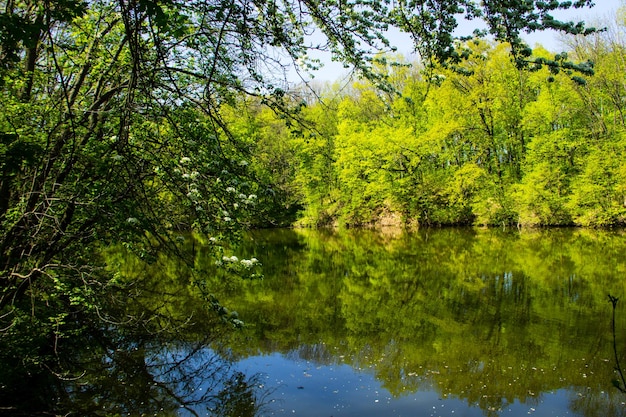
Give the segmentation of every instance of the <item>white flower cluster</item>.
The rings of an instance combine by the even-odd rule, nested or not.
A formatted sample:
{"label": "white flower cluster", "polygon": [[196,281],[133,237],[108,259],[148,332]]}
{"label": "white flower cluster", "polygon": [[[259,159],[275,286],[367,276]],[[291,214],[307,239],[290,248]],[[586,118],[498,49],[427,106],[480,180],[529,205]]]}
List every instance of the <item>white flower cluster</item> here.
{"label": "white flower cluster", "polygon": [[[247,195],[243,193],[237,193],[237,198],[247,204],[251,204],[252,203],[257,199],[257,195],[253,194]],[[228,187],[227,187],[225,191],[229,193],[236,193],[237,191],[234,187],[230,186]]]}
{"label": "white flower cluster", "polygon": [[254,265],[258,264],[258,260],[256,258],[253,258],[249,259],[243,259],[239,262],[246,268],[249,269],[253,267]]}
{"label": "white flower cluster", "polygon": [[182,174],[182,178],[190,180],[194,180],[198,179],[199,175],[200,175],[198,171],[194,171],[190,173],[186,173]]}
{"label": "white flower cluster", "polygon": [[[187,187],[188,191],[186,195],[189,199],[196,203],[195,207],[196,211],[200,212],[204,211],[204,207],[201,204],[201,199],[202,195],[199,189],[197,181],[200,177],[200,173],[196,170],[189,172],[183,172],[184,168],[176,168],[172,171],[176,174],[180,174],[183,179],[190,181]],[[192,161],[191,157],[184,156],[179,159],[179,165],[189,165]]]}
{"label": "white flower cluster", "polygon": [[[208,208],[204,205],[202,187],[200,187],[201,175],[198,171],[192,170],[193,166],[193,158],[186,156],[182,156],[179,160],[178,166],[173,169],[174,173],[187,182],[186,186],[187,190],[186,196],[192,201],[195,206],[196,212],[202,212]],[[226,192],[236,197],[237,202],[232,202],[232,207],[235,211],[235,213],[230,213],[224,210],[222,213],[221,220],[226,223],[233,222],[236,218],[236,212],[244,205],[253,205],[257,199],[257,194],[246,194],[239,192],[234,186],[229,186],[225,188]],[[215,178],[215,184],[219,184],[223,181],[219,178]],[[240,165],[247,165],[248,161],[240,161]],[[221,172],[225,175],[229,174],[226,169]],[[159,173],[158,168],[155,168],[155,172]]]}
{"label": "white flower cluster", "polygon": [[248,259],[243,259],[239,260],[239,258],[233,255],[234,256],[227,257],[229,256],[223,256],[221,260],[225,263],[237,264],[238,263],[247,269],[251,269],[251,268],[259,263],[258,259],[254,258]]}
{"label": "white flower cluster", "polygon": [[245,195],[247,194],[240,193],[238,196],[238,197],[243,203],[247,205],[254,204],[255,200],[257,199],[257,195],[255,194]]}

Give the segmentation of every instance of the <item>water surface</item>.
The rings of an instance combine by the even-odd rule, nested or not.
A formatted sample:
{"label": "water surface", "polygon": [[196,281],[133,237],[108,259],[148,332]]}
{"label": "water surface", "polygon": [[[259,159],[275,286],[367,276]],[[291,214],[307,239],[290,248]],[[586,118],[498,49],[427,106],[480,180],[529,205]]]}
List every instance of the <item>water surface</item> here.
{"label": "water surface", "polygon": [[[163,254],[146,262],[122,249],[112,247],[103,254],[113,275],[125,293],[111,292],[111,304],[66,317],[82,325],[81,339],[69,337],[56,342],[64,351],[64,373],[21,374],[19,362],[0,367],[0,410],[41,410],[47,402],[72,415],[251,416],[529,416],[626,416],[626,393],[615,363],[626,363],[626,312],[622,301],[617,302],[615,344],[609,295],[625,297],[626,241],[623,231],[560,230],[532,231],[477,229],[431,229],[412,232],[277,230],[249,232],[239,246],[220,251],[209,237],[186,238],[180,249],[196,267],[192,276],[181,261]],[[242,329],[233,329],[238,319],[246,323]],[[256,257],[262,265],[242,262]],[[22,403],[15,409],[3,402]]]}
{"label": "water surface", "polygon": [[[626,395],[612,385],[616,377],[608,294],[623,295],[626,245],[622,232],[601,232],[570,229],[528,232],[466,229],[438,229],[409,233],[382,233],[371,231],[267,231],[251,233],[241,251],[262,260],[264,280],[223,285],[222,296],[225,303],[235,307],[248,326],[231,341],[240,368],[248,373],[261,373],[264,386],[273,389],[267,415],[334,416],[409,416],[413,415],[470,416],[479,415],[612,416],[625,415]],[[618,302],[617,317],[617,347],[622,363],[626,344],[626,317]]]}

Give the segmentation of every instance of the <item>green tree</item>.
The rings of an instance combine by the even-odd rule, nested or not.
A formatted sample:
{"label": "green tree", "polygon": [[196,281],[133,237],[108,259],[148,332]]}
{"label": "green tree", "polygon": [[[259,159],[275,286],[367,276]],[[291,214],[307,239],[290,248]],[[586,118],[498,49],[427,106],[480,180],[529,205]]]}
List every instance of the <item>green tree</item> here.
{"label": "green tree", "polygon": [[319,92],[319,100],[307,101],[307,106],[301,110],[309,128],[292,134],[291,142],[295,152],[295,183],[302,195],[303,210],[300,214],[298,222],[304,225],[327,226],[335,220],[337,214],[338,182],[334,163],[336,158],[335,147],[335,140],[337,133],[338,116],[337,107],[341,99],[337,83]]}
{"label": "green tree", "polygon": [[[522,124],[522,111],[526,104],[533,99],[532,87],[527,74],[516,68],[508,57],[507,44],[495,45],[476,40],[465,43],[466,58],[460,61],[452,68],[439,68],[436,76],[439,86],[428,98],[429,106],[434,117],[428,134],[436,145],[442,143],[440,154],[442,159],[439,169],[448,171],[447,176],[451,176],[465,165],[480,168],[484,173],[480,187],[472,186],[446,190],[452,202],[460,202],[458,193],[465,194],[464,207],[459,206],[460,212],[454,217],[486,224],[510,224],[514,216],[509,187],[521,178],[520,166],[523,159],[528,139]],[[475,171],[471,168],[467,173],[464,169],[460,175]]]}
{"label": "green tree", "polygon": [[579,172],[579,162],[585,147],[586,128],[584,107],[576,90],[576,84],[562,74],[552,75],[546,70],[539,70],[532,77],[543,82],[536,83],[539,92],[535,100],[525,106],[523,114],[523,124],[530,139],[522,168],[524,176],[514,191],[516,206],[519,216],[519,223],[526,225],[557,225],[570,224],[573,220],[567,207],[571,182]]}
{"label": "green tree", "polygon": [[[96,254],[103,245],[120,241],[144,259],[155,262],[157,251],[167,249],[194,263],[180,251],[180,232],[198,231],[225,243],[247,222],[259,187],[252,182],[262,174],[246,163],[251,138],[225,117],[229,107],[251,98],[281,114],[292,114],[281,56],[311,66],[306,35],[313,26],[322,33],[335,57],[391,92],[384,75],[373,70],[380,49],[392,49],[383,33],[391,24],[406,29],[429,45],[424,58],[443,63],[457,60],[452,32],[461,5],[471,17],[484,18],[497,36],[512,43],[514,56],[519,56],[521,31],[551,27],[575,34],[585,30],[582,26],[558,23],[549,15],[556,9],[589,5],[591,1],[563,2],[484,2],[480,6],[470,1],[377,2],[214,0],[23,1],[0,1],[0,82],[2,110],[0,117],[0,321],[3,350],[28,342],[41,345],[43,349],[15,349],[16,357],[29,350],[32,366],[40,364],[37,351],[58,357],[57,341],[68,333],[75,336],[98,321],[101,306],[111,287],[127,285],[111,277]],[[223,248],[216,244],[212,253],[219,261]],[[275,163],[276,159],[259,157],[259,163]],[[506,33],[500,31],[505,18]],[[510,20],[516,11],[521,18]]]}
{"label": "green tree", "polygon": [[576,38],[572,43],[572,50],[576,57],[582,56],[595,61],[596,75],[588,79],[585,84],[577,87],[578,99],[581,103],[580,110],[583,114],[583,121],[587,139],[579,163],[580,174],[572,181],[572,193],[568,206],[576,222],[583,225],[607,226],[624,225],[626,210],[624,195],[624,166],[623,162],[625,130],[624,119],[624,99],[626,95],[624,71],[625,70],[623,37],[626,24],[619,17],[613,22],[609,22],[608,30],[589,39]]}

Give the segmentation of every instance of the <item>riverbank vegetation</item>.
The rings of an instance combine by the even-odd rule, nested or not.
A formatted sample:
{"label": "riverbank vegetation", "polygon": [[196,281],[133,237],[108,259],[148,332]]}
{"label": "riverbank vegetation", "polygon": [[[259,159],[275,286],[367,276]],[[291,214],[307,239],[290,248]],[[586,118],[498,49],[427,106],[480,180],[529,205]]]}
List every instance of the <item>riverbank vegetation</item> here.
{"label": "riverbank vegetation", "polygon": [[[470,1],[382,2],[157,0],[37,1],[0,1],[0,363],[20,365],[0,370],[0,387],[26,387],[52,376],[60,380],[81,379],[80,359],[72,355],[83,339],[112,358],[117,340],[138,331],[155,338],[190,327],[189,314],[173,314],[167,302],[144,311],[141,295],[154,289],[150,283],[124,278],[103,255],[109,247],[122,246],[143,261],[156,266],[161,256],[175,256],[184,270],[195,270],[194,251],[181,250],[194,232],[205,245],[204,254],[231,276],[258,276],[258,261],[226,252],[245,227],[379,223],[384,218],[407,224],[503,224],[608,226],[624,224],[623,66],[622,28],[596,35],[586,25],[560,21],[552,16],[558,10],[591,6],[591,1],[474,2]],[[347,89],[332,85],[317,90],[286,83],[288,68],[314,69],[318,64],[307,53],[324,48],[358,75]],[[527,47],[520,34],[550,28],[576,37],[568,56]],[[240,320],[217,301],[199,276],[188,283],[207,309],[194,317],[217,316],[216,325],[239,326]],[[383,34],[391,26],[411,34],[423,61],[412,66],[404,64]],[[456,19],[461,15],[486,22],[487,29],[476,38],[455,38]],[[327,40],[322,46],[307,43],[313,27]],[[45,392],[48,401],[75,393]],[[7,399],[19,397],[7,390]]]}
{"label": "riverbank vegetation", "polygon": [[[327,85],[319,91],[322,101],[304,99],[300,115],[313,129],[288,128],[279,118],[247,101],[238,109],[248,117],[238,122],[250,129],[244,134],[254,137],[256,166],[273,180],[282,192],[285,208],[302,207],[299,216],[292,218],[299,224],[310,226],[329,225],[359,226],[386,223],[417,225],[558,226],[622,227],[626,222],[625,110],[626,98],[624,22],[596,36],[569,40],[569,51],[559,58],[593,63],[593,75],[573,72],[535,63],[530,70],[517,68],[511,60],[508,46],[474,39],[464,44],[468,57],[454,66],[421,67],[381,65],[377,68],[398,92],[382,92],[372,83],[360,80],[344,87],[338,84]],[[534,54],[548,62],[551,53],[538,47]]]}

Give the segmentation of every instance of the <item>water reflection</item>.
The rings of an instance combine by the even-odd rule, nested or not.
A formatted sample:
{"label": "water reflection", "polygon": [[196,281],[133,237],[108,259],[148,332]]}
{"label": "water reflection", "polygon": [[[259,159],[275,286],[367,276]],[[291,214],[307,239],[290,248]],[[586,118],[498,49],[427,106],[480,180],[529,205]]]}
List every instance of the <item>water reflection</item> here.
{"label": "water reflection", "polygon": [[245,373],[234,367],[231,352],[219,342],[232,328],[231,323],[214,313],[214,306],[197,285],[181,272],[185,270],[178,261],[164,257],[147,265],[118,247],[105,253],[110,269],[119,272],[118,284],[99,293],[99,303],[91,308],[76,309],[70,314],[62,315],[64,332],[51,335],[40,332],[37,326],[38,315],[19,318],[13,328],[0,338],[0,414],[14,416],[59,415],[78,416],[143,415],[166,416],[185,415],[240,416],[250,417],[260,415],[271,390],[262,388],[257,375]]}
{"label": "water reflection", "polygon": [[211,350],[203,343],[161,343],[152,341],[148,346],[141,343],[129,349],[117,349],[109,353],[100,367],[90,364],[88,368],[88,374],[74,382],[67,381],[63,388],[66,401],[72,401],[62,405],[76,415],[221,415],[256,416],[262,404],[262,393],[257,393],[258,382],[254,376],[250,378],[232,367],[231,363]]}
{"label": "water reflection", "polygon": [[[264,262],[265,281],[245,284],[230,292],[229,300],[250,325],[245,343],[238,344],[241,357],[279,352],[289,357],[296,351],[297,356],[320,366],[350,365],[354,370],[367,369],[394,400],[432,389],[442,398],[461,399],[468,408],[478,407],[484,415],[497,415],[510,409],[509,415],[525,415],[530,409],[546,411],[545,398],[566,402],[568,411],[577,415],[624,415],[625,396],[610,385],[614,371],[607,292],[624,294],[623,272],[626,246],[621,233],[566,230],[525,233],[482,230],[444,229],[392,236],[368,231],[321,233],[309,231],[264,232],[250,236],[247,249]],[[618,328],[625,329],[624,310],[618,313]]]}
{"label": "water reflection", "polygon": [[[232,362],[210,349],[205,342],[169,342],[152,338],[143,339],[121,334],[122,339],[133,340],[132,346],[125,343],[116,345],[107,340],[107,349],[94,351],[97,347],[90,343],[75,347],[72,369],[80,374],[68,374],[69,362],[64,367],[66,373],[62,375],[53,373],[50,369],[42,369],[38,374],[13,372],[15,379],[9,379],[3,376],[0,400],[2,415],[28,416],[41,415],[124,415],[137,416],[150,415],[165,416],[170,415],[257,416],[263,408],[268,391],[259,388],[258,375],[248,376],[232,366]],[[5,370],[13,364],[4,363]]]}
{"label": "water reflection", "polygon": [[[239,248],[230,248],[223,256],[261,259],[264,279],[234,279],[217,268],[207,242],[188,240],[187,255],[195,257],[196,273],[190,277],[178,262],[163,256],[148,265],[119,249],[106,253],[109,268],[118,272],[121,280],[133,283],[132,293],[108,294],[113,304],[93,318],[77,315],[73,319],[91,324],[81,336],[59,342],[65,353],[64,374],[49,372],[31,373],[25,380],[18,366],[0,369],[0,406],[13,414],[31,415],[41,411],[70,412],[76,415],[177,415],[256,416],[293,414],[302,416],[457,415],[471,416],[528,415],[626,416],[626,396],[611,384],[616,377],[609,293],[619,297],[625,293],[626,241],[621,232],[562,230],[522,232],[467,229],[441,229],[407,233],[380,233],[372,231],[313,231],[275,230],[250,233]],[[225,305],[236,310],[247,327],[235,331],[216,317],[208,289]],[[616,306],[617,359],[626,364],[626,313],[621,303]],[[12,352],[2,346],[2,362],[19,361],[20,351]]]}

